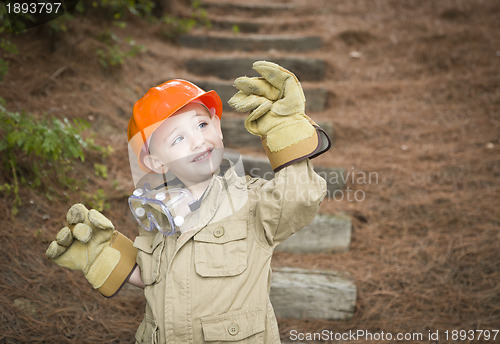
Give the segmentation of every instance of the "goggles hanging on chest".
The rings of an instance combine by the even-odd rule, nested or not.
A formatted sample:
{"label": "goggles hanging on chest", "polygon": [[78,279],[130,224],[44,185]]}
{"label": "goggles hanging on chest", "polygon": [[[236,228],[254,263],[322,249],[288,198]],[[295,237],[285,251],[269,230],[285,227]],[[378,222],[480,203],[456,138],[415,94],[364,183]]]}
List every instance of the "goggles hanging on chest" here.
{"label": "goggles hanging on chest", "polygon": [[187,215],[197,209],[197,202],[188,190],[179,188],[151,190],[149,185],[147,183],[141,188],[136,189],[128,199],[130,209],[135,219],[142,228],[147,231],[152,231],[156,229],[164,235],[168,236],[172,235],[181,230]]}

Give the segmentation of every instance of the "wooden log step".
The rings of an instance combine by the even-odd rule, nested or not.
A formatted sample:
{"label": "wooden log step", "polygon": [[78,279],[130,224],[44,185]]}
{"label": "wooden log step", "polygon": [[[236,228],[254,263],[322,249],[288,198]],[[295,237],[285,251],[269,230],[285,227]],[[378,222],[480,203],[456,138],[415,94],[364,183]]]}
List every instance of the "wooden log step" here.
{"label": "wooden log step", "polygon": [[[192,81],[198,86],[205,90],[215,90],[221,98],[223,105],[225,111],[234,111],[228,104],[227,102],[238,90],[232,86],[232,83],[228,82],[221,82],[199,81]],[[311,112],[323,111],[326,107],[328,95],[328,91],[324,89],[320,88],[304,88],[304,91],[306,99],[306,111]]]}
{"label": "wooden log step", "polygon": [[290,70],[302,81],[321,81],[325,76],[327,65],[323,59],[295,57],[269,58],[264,57],[242,58],[233,58],[229,57],[211,58],[204,57],[202,58],[196,58],[188,59],[185,63],[185,67],[191,73],[201,75],[210,75],[218,77],[222,79],[234,79],[241,76],[259,76],[252,68],[253,63],[258,60],[267,60],[278,64],[285,68]]}
{"label": "wooden log step", "polygon": [[187,34],[179,37],[178,44],[185,47],[203,49],[224,50],[257,51],[282,50],[296,52],[306,52],[318,49],[322,46],[322,39],[317,36],[267,36],[263,35],[241,36],[221,36],[193,35]]}
{"label": "wooden log step", "polygon": [[354,283],[340,274],[334,271],[319,271],[285,267],[283,268],[274,268],[271,283],[271,287],[270,296],[273,307],[278,318],[301,319],[346,320],[351,319],[355,311],[356,297],[356,287]]}
{"label": "wooden log step", "polygon": [[348,250],[351,240],[352,225],[350,217],[342,215],[333,215],[317,214],[311,223],[296,233],[276,247],[276,251],[295,253],[326,253],[343,252]]}

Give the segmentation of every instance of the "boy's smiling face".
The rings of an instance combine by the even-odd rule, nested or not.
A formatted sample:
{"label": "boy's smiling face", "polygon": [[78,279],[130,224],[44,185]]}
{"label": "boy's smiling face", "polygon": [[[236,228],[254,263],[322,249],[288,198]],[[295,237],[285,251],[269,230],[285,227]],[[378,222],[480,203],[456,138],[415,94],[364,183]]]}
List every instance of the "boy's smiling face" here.
{"label": "boy's smiling face", "polygon": [[209,181],[218,170],[222,160],[223,148],[222,135],[219,117],[211,116],[208,110],[201,104],[192,102],[186,105],[164,121],[152,134],[150,142],[150,154],[145,158],[144,162],[149,168],[158,173],[165,173],[168,169],[187,186],[194,185]]}

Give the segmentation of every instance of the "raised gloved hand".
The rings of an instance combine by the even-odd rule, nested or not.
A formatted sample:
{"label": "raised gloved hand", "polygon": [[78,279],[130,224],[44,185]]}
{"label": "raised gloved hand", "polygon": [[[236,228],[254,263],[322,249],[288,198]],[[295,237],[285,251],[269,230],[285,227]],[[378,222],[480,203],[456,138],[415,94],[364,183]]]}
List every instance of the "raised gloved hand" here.
{"label": "raised gloved hand", "polygon": [[291,163],[308,157],[312,158],[326,151],[330,146],[330,140],[323,130],[305,114],[305,97],[300,83],[294,74],[282,67],[274,63],[266,61],[258,61],[253,64],[253,68],[263,77],[240,77],[235,80],[234,85],[239,91],[227,102],[238,112],[251,111],[245,122],[245,127],[249,132],[262,138],[264,147],[269,157],[272,167],[276,171]]}
{"label": "raised gloved hand", "polygon": [[75,204],[69,210],[66,217],[69,225],[60,230],[55,240],[51,243],[46,252],[47,257],[56,264],[74,270],[82,271],[87,279],[94,288],[99,290],[106,297],[114,295],[120,288],[134,268],[137,251],[130,240],[116,230],[110,220],[96,210],[89,210],[82,204]]}

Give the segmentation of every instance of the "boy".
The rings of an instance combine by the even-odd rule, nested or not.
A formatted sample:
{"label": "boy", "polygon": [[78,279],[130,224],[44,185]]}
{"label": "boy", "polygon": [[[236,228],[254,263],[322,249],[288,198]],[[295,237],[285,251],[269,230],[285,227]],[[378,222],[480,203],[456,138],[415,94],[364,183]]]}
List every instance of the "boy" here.
{"label": "boy", "polygon": [[[110,296],[117,292],[124,280],[143,288],[147,302],[144,319],[136,333],[136,343],[204,343],[227,342],[250,343],[280,343],[277,323],[269,297],[271,270],[270,265],[273,249],[281,242],[311,221],[326,193],[326,182],[314,172],[309,160],[329,149],[330,141],[321,129],[304,114],[305,101],[300,83],[292,73],[273,63],[258,60],[253,66],[262,78],[237,78],[234,85],[240,90],[229,102],[238,112],[251,111],[245,123],[247,130],[261,137],[265,150],[276,173],[271,181],[238,176],[233,165],[224,159],[220,121],[222,110],[220,98],[212,91],[206,92],[183,80],[172,80],[152,89],[135,104],[128,132],[132,161],[139,165],[135,170],[145,172],[135,183],[156,175],[166,179],[166,174],[173,173],[177,182],[193,196],[195,207],[183,217],[175,234],[166,236],[162,231],[150,231],[139,228],[139,234],[133,244],[116,231],[110,221],[94,210],[87,211],[82,205],[74,205],[67,214],[68,222],[76,227],[63,229],[47,251],[48,257],[59,265],[83,271],[89,282],[105,296]],[[161,214],[157,213],[147,219],[159,229],[166,225],[154,221]]]}

